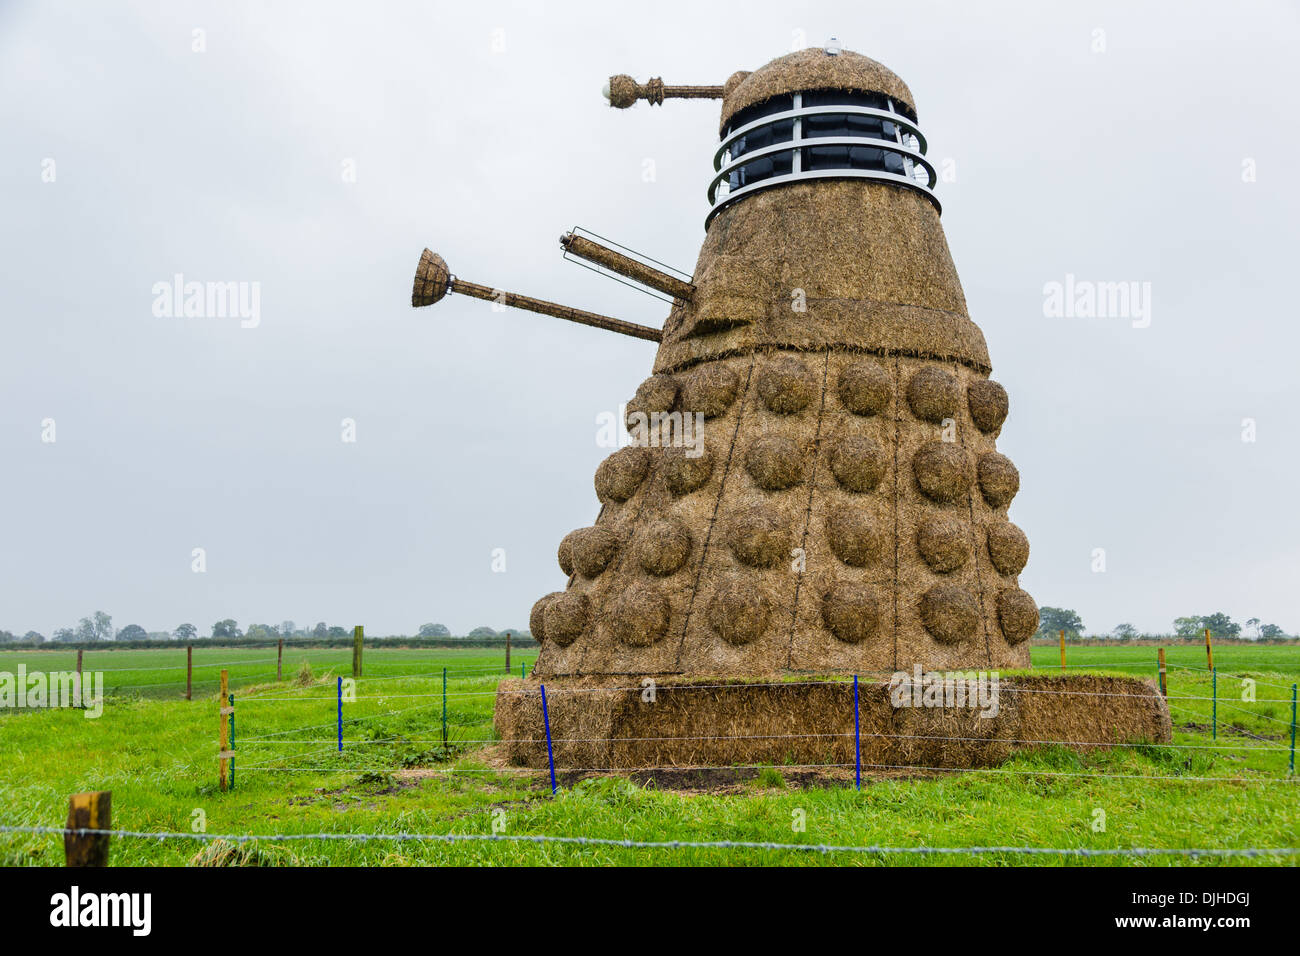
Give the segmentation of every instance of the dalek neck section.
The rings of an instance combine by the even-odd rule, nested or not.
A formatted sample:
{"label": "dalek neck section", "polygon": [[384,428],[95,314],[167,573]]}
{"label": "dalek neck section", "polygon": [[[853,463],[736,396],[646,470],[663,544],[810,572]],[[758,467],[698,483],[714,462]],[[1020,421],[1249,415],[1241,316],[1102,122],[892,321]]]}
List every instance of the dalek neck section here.
{"label": "dalek neck section", "polygon": [[935,168],[926,157],[927,143],[909,107],[885,94],[836,90],[811,90],[781,95],[738,111],[725,125],[713,162],[715,173],[708,186],[709,211],[705,226],[723,209],[759,191],[792,183],[829,179],[858,179],[890,184],[921,193],[939,210],[941,206],[933,191],[937,180]]}

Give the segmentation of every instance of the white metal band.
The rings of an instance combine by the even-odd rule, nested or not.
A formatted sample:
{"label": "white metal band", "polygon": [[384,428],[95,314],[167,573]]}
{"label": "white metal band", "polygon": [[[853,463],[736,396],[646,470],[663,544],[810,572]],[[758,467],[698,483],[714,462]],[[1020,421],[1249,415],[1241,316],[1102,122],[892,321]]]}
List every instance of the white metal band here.
{"label": "white metal band", "polygon": [[[849,115],[876,118],[893,123],[918,139],[920,152],[928,152],[928,142],[918,127],[901,114],[882,109],[847,105],[832,105],[800,108],[764,116],[735,130],[722,140],[714,155],[714,169],[721,169],[722,156],[737,139],[765,126],[789,120],[821,115]],[[810,139],[805,134],[804,139]]]}
{"label": "white metal band", "polygon": [[[888,110],[847,104],[803,107],[801,95],[795,94],[792,99],[793,109],[763,116],[727,134],[712,157],[715,173],[706,191],[711,208],[705,220],[706,228],[719,211],[736,200],[766,188],[815,179],[866,179],[895,184],[921,192],[941,212],[941,204],[932,191],[938,179],[935,168],[924,156],[929,144],[915,123],[893,110],[892,100]],[[907,174],[892,173],[884,170],[850,168],[804,169],[802,151],[822,146],[854,146],[878,149],[902,157]],[[808,136],[803,122],[807,117],[843,115],[873,118],[894,124],[896,130],[894,139],[885,139],[882,135]],[[791,153],[791,172],[762,179],[718,196],[718,187],[735,171],[754,161],[787,152]],[[749,151],[724,163],[723,158],[739,139],[760,129],[792,120],[791,138]],[[917,164],[925,170],[927,182],[923,183],[909,174]],[[904,142],[903,133],[916,138],[916,149]]]}
{"label": "white metal band", "polygon": [[[708,190],[708,199],[711,205],[716,203],[715,195],[718,185],[734,171],[761,157],[797,150],[803,150],[825,146],[847,146],[877,149],[909,158],[924,168],[928,175],[927,191],[933,188],[937,181],[937,174],[933,166],[921,153],[891,141],[858,137],[823,137],[782,142],[748,152],[721,169],[711,181]],[[752,185],[756,186],[769,180],[763,180]]]}

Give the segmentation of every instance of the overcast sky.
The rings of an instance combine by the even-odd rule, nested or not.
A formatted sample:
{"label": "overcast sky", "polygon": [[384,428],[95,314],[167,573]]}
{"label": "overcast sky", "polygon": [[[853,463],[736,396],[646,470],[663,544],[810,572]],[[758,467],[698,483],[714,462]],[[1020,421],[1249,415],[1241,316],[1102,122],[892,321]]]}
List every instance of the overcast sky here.
{"label": "overcast sky", "polygon": [[[412,269],[427,244],[463,278],[660,326],[663,304],[561,260],[557,236],[577,223],[690,272],[701,244],[719,104],[702,100],[611,111],[598,93],[611,72],[708,85],[829,36],[892,67],[912,88],[932,158],[955,176],[938,186],[948,244],[1012,409],[998,445],[1021,469],[1022,489],[1010,512],[1033,546],[1021,584],[1043,604],[1076,607],[1092,632],[1124,623],[1169,632],[1173,617],[1217,611],[1300,629],[1297,264],[1298,16],[1293,3],[909,3],[581,4],[224,2],[0,4],[0,483],[0,630],[52,632],[99,608],[152,631],[217,621],[365,624],[370,634],[411,633],[423,622],[522,628],[535,599],[565,583],[554,554],[562,535],[595,519],[596,416],[627,400],[650,370],[654,345],[454,296],[430,310],[409,307]],[[1150,283],[1150,320],[1045,316],[1045,285],[1081,281]],[[257,283],[257,318],[160,316],[155,285],[186,281]]]}

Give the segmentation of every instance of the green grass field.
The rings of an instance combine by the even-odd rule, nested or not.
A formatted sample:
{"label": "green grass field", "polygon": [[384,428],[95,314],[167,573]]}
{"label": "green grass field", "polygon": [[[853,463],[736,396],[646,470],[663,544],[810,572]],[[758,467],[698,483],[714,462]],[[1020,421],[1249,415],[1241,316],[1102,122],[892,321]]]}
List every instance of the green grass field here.
{"label": "green grass field", "polygon": [[[184,650],[87,652],[83,667],[105,670],[112,694],[99,720],[70,709],[0,712],[0,824],[61,826],[71,792],[111,789],[114,826],[131,830],[192,832],[201,817],[209,834],[396,833],[530,834],[644,841],[743,841],[893,847],[1025,846],[1075,848],[1293,847],[1299,845],[1296,784],[1288,776],[1292,685],[1300,674],[1300,647],[1217,647],[1217,719],[1202,648],[1180,647],[1168,650],[1170,707],[1176,729],[1173,747],[1128,747],[1083,755],[1058,746],[1021,754],[995,770],[865,777],[861,793],[843,772],[815,775],[788,768],[699,774],[563,777],[554,799],[545,772],[503,770],[489,759],[494,688],[504,671],[501,651],[367,649],[356,701],[344,704],[344,750],[337,751],[335,676],[351,672],[349,650],[285,649],[285,682],[274,683],[274,649],[197,649],[195,700],[183,700]],[[1008,853],[935,857],[712,848],[647,849],[508,842],[311,841],[248,844],[233,858],[250,862],[346,865],[590,863],[731,865],[1100,863],[1104,864],[1293,863],[1297,857],[1223,860],[1115,857],[1081,859]],[[224,794],[216,789],[216,672],[224,661],[236,696],[235,788]],[[1069,648],[1072,668],[1155,677],[1154,647]],[[114,864],[184,865],[205,848],[199,841],[115,839]],[[0,833],[0,864],[62,865],[60,836]],[[0,671],[70,669],[75,652],[0,652]],[[1056,647],[1034,648],[1035,666],[1051,670],[1060,665]],[[447,746],[443,745],[442,667],[448,667]],[[314,671],[311,685],[294,684],[304,658]],[[1243,700],[1242,676],[1255,679],[1255,701]],[[531,645],[512,667],[536,657]]]}

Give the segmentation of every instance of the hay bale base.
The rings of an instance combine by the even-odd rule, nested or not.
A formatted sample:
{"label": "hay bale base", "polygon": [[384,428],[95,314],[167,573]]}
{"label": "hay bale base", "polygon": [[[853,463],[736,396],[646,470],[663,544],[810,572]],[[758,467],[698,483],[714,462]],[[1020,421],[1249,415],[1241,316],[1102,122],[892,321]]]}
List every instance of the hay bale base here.
{"label": "hay bale base", "polygon": [[[819,765],[852,769],[855,760],[853,683],[840,677],[801,676],[800,682],[778,683],[655,676],[654,701],[646,701],[645,677],[628,675],[613,687],[609,678],[552,678],[545,682],[556,771],[582,771],[773,764]],[[1126,744],[1171,742],[1172,730],[1168,708],[1153,681],[1130,677],[1017,675],[1000,679],[997,716],[980,717],[978,707],[894,707],[887,676],[863,680],[860,687],[861,751],[864,768],[964,768],[996,766],[1014,751],[1057,744],[1085,751]],[[548,764],[539,681],[514,678],[499,684],[494,719],[504,756],[510,765],[545,769]]]}

